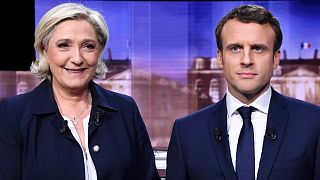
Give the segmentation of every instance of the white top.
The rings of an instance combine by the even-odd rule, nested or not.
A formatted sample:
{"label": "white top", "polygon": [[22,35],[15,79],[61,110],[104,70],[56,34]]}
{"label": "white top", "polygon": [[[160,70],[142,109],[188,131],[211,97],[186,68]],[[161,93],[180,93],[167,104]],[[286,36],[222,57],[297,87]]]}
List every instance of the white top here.
{"label": "white top", "polygon": [[266,129],[268,111],[271,98],[271,88],[270,86],[266,92],[265,92],[252,103],[248,105],[244,104],[230,94],[231,93],[227,90],[226,98],[227,110],[227,127],[229,138],[229,142],[232,161],[235,170],[236,172],[236,156],[238,140],[242,126],[243,122],[241,117],[237,110],[240,106],[252,106],[256,108],[256,111],[252,112],[251,119],[253,127],[254,135],[255,160],[255,178],[257,178],[258,169],[262,151],[264,137]]}
{"label": "white top", "polygon": [[[88,146],[88,128],[90,115],[89,115],[83,119],[83,124],[85,139],[85,151],[82,149],[84,161],[85,175],[85,180],[97,180],[97,173],[92,159],[90,153]],[[72,134],[79,144],[81,148],[82,148],[79,135],[78,134],[73,123],[72,123],[71,119],[65,116],[63,116],[64,119],[68,121],[68,126],[71,131]]]}

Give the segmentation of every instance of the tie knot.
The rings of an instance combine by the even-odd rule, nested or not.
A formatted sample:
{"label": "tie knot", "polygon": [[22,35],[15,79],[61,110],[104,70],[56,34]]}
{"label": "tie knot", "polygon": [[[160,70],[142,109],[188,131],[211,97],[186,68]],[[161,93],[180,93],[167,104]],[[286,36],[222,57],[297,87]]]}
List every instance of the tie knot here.
{"label": "tie knot", "polygon": [[247,107],[245,106],[241,106],[243,107],[238,108],[238,111],[243,120],[248,119],[250,120],[251,118],[251,114],[252,112],[255,108],[251,106]]}

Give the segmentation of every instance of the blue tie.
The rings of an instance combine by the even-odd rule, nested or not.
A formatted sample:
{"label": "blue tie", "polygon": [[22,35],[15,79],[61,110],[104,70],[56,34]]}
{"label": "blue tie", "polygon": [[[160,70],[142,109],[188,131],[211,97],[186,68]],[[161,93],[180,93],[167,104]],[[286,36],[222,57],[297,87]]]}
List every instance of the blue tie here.
{"label": "blue tie", "polygon": [[236,160],[236,173],[238,177],[238,180],[254,180],[255,178],[255,170],[254,149],[254,135],[253,128],[251,120],[251,112],[255,109],[252,107],[243,107],[245,106],[238,108],[238,111],[241,116],[243,120],[243,125],[240,134],[238,142]]}

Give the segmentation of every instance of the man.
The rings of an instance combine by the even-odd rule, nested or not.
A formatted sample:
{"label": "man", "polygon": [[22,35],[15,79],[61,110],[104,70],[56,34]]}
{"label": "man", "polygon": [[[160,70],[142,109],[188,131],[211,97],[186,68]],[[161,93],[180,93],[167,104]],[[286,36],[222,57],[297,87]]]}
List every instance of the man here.
{"label": "man", "polygon": [[167,180],[182,180],[186,179],[199,180],[250,180],[254,179],[263,180],[320,180],[320,107],[315,105],[281,95],[271,88],[270,81],[273,71],[280,62],[280,48],[282,41],[282,34],[279,23],[270,12],[260,6],[254,5],[243,5],[235,8],[222,19],[216,28],[216,35],[218,50],[217,60],[219,65],[224,71],[228,86],[226,96],[217,103],[175,121],[173,128],[167,156]]}

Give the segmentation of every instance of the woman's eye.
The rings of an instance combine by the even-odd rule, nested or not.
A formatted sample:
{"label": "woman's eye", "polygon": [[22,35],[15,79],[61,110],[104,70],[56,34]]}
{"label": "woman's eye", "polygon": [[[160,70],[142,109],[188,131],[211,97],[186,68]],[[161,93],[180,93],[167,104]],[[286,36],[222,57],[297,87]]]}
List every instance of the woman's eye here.
{"label": "woman's eye", "polygon": [[60,48],[64,48],[69,47],[69,44],[67,43],[59,43],[58,46]]}
{"label": "woman's eye", "polygon": [[95,49],[96,46],[93,44],[85,44],[83,47],[88,50],[92,50]]}

